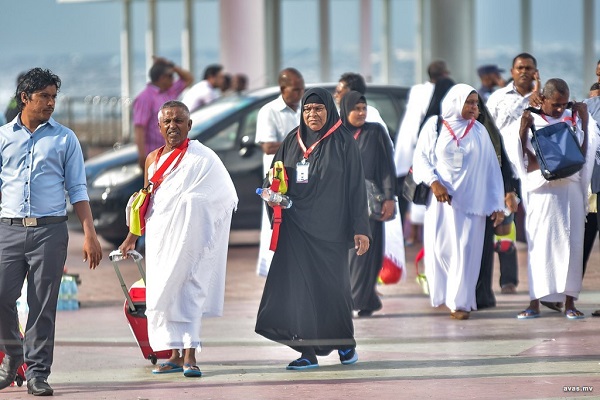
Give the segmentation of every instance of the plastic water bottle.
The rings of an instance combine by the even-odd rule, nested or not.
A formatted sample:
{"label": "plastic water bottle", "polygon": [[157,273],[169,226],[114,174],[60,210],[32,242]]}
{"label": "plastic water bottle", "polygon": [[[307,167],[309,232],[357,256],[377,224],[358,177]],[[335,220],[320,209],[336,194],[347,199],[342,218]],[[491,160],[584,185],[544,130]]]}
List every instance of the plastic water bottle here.
{"label": "plastic water bottle", "polygon": [[287,196],[277,192],[272,191],[270,188],[256,188],[256,192],[264,201],[274,203],[284,208],[290,208],[292,205],[292,200]]}
{"label": "plastic water bottle", "polygon": [[57,308],[58,311],[62,311],[66,309],[66,284],[65,277],[63,276],[60,283],[58,299]]}
{"label": "plastic water bottle", "polygon": [[21,295],[17,301],[17,309],[19,316],[20,320],[23,316],[25,317],[27,316],[29,309],[27,301],[27,280],[25,280],[22,288]]}
{"label": "plastic water bottle", "polygon": [[72,295],[71,279],[68,275],[63,277],[64,291],[64,310],[72,310],[72,301],[71,303]]}
{"label": "plastic water bottle", "polygon": [[[509,217],[512,213],[512,212],[507,206],[504,210],[505,218]],[[520,202],[520,200],[517,196],[516,198],[517,206]]]}
{"label": "plastic water bottle", "polygon": [[72,310],[78,310],[79,308],[78,293],[78,289],[76,279],[73,277],[69,277],[70,279],[70,288],[69,309]]}

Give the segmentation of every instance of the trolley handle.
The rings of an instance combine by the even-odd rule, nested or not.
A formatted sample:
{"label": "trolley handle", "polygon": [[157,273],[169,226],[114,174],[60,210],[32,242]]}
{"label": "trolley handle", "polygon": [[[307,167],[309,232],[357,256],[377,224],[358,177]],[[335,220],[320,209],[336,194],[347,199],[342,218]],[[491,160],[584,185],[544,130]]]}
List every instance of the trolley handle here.
{"label": "trolley handle", "polygon": [[[118,248],[117,250],[112,251],[109,255],[110,260],[113,261],[120,261],[126,258],[121,252]],[[127,256],[131,256],[132,259],[137,262],[138,261],[144,258],[143,257],[139,252],[138,252],[134,250],[130,250],[127,252]]]}

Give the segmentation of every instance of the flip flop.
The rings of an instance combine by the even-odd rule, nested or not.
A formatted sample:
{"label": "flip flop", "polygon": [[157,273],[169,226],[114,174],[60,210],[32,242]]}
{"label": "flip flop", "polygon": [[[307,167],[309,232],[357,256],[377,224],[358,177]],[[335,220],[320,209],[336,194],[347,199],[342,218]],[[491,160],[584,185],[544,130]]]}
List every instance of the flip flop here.
{"label": "flip flop", "polygon": [[567,309],[569,310],[565,310],[565,314],[566,318],[571,319],[581,319],[585,318],[584,313],[583,313],[576,309]]}
{"label": "flip flop", "polygon": [[[168,362],[163,363],[158,366],[159,368],[152,371],[153,374],[160,374],[183,372],[183,367],[176,364],[172,362],[166,361]],[[167,368],[165,369],[160,369],[162,368]],[[168,368],[165,367],[170,367]]]}
{"label": "flip flop", "polygon": [[517,315],[517,318],[520,319],[531,319],[540,317],[540,312],[532,309],[528,308]]}
{"label": "flip flop", "polygon": [[319,367],[319,363],[311,363],[308,359],[304,358],[298,358],[290,363],[286,368],[288,370],[302,370],[315,368]]}
{"label": "flip flop", "polygon": [[202,373],[197,365],[195,365],[185,364],[184,367],[183,371],[183,375],[186,377],[201,377]]}

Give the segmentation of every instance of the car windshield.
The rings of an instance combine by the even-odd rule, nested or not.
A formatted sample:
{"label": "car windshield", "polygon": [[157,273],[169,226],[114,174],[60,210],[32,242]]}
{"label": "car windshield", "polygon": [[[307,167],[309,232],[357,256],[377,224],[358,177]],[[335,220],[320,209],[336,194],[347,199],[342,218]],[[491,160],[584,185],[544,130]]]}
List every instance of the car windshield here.
{"label": "car windshield", "polygon": [[241,95],[223,96],[222,97],[202,108],[192,113],[191,116],[193,123],[189,136],[191,139],[195,139],[203,131],[208,127],[213,125],[218,120],[222,120],[239,110],[247,106],[255,100],[253,97]]}

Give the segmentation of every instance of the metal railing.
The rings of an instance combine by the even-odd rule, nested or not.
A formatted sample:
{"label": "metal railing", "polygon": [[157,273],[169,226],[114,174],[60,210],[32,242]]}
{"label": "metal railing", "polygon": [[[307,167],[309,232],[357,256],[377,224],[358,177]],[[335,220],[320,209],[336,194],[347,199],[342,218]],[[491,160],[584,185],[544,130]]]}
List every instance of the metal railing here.
{"label": "metal railing", "polygon": [[118,143],[126,143],[131,141],[130,132],[123,132],[122,116],[124,107],[131,107],[132,99],[115,96],[89,96],[82,97],[59,96],[53,117],[58,121],[74,131],[84,147],[111,147]]}

